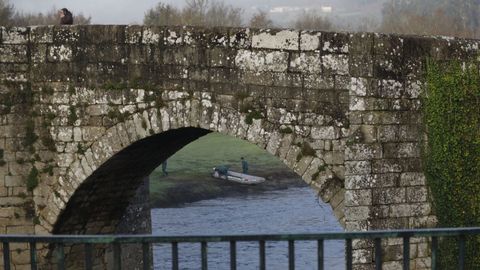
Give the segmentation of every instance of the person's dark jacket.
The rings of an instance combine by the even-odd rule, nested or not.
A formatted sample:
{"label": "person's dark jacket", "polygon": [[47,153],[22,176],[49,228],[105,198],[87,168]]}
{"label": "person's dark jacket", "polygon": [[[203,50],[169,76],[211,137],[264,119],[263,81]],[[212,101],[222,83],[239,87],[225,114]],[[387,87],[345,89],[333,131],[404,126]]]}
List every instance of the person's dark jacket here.
{"label": "person's dark jacket", "polygon": [[64,17],[61,18],[60,24],[63,25],[72,25],[73,23],[73,14],[67,9],[66,8],[62,9],[62,10],[64,14]]}

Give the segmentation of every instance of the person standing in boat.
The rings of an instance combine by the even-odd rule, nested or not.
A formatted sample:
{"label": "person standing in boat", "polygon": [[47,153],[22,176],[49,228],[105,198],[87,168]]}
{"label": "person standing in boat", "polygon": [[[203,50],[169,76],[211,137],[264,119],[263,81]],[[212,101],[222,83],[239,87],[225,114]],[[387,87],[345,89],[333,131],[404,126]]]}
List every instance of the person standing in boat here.
{"label": "person standing in boat", "polygon": [[243,158],[245,157],[241,157],[242,169],[243,173],[246,174],[248,173],[248,162]]}

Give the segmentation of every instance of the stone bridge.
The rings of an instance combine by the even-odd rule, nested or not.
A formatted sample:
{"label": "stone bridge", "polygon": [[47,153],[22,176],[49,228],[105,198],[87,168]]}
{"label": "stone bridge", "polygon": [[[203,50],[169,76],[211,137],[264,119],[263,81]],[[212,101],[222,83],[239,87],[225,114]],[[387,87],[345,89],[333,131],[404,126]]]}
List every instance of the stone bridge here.
{"label": "stone bridge", "polygon": [[[150,223],[145,205],[145,178],[164,160],[189,143],[210,132],[219,132],[254,143],[280,159],[316,190],[322,200],[330,204],[341,224],[349,231],[402,228],[434,227],[435,221],[422,169],[421,151],[424,138],[420,96],[422,92],[427,59],[444,60],[467,59],[478,56],[478,42],[438,37],[397,36],[368,33],[340,33],[282,30],[260,30],[236,28],[215,28],[116,26],[47,27],[1,28],[0,59],[0,234],[100,234],[148,232]],[[429,269],[428,242],[423,238],[411,242],[411,269]],[[358,240],[354,245],[354,262],[357,269],[372,269],[373,244]],[[401,242],[394,239],[384,244],[385,269],[401,269]],[[16,245],[12,257],[17,270],[29,262],[27,245]],[[139,221],[132,229],[121,224]],[[42,255],[49,256],[48,247],[44,247]],[[101,263],[109,263],[101,253]],[[81,252],[72,247],[70,253]]]}

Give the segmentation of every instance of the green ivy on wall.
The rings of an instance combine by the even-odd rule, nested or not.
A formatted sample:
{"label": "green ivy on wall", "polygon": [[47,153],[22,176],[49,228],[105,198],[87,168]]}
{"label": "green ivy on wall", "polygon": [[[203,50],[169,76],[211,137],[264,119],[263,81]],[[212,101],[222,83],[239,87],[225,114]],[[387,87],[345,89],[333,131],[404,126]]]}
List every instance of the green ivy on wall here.
{"label": "green ivy on wall", "polygon": [[[427,182],[432,192],[433,202],[440,227],[480,227],[480,79],[478,65],[471,63],[437,63],[429,60],[427,71],[427,89],[424,101],[426,130],[428,134],[427,148],[425,152]],[[440,242],[440,269],[457,269],[458,251],[458,241],[449,239]],[[480,269],[480,237],[469,237],[466,245],[467,257],[467,264],[465,269]]]}

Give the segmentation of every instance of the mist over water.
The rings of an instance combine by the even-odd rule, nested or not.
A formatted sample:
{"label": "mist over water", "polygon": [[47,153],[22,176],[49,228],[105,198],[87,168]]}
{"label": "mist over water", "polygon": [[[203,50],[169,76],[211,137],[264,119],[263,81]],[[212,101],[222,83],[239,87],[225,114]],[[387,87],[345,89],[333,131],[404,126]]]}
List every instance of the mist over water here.
{"label": "mist over water", "polygon": [[[309,187],[304,188],[296,188],[253,195],[207,200],[185,205],[184,207],[174,208],[152,209],[152,226],[154,234],[169,236],[178,235],[218,235],[304,233],[335,232],[343,230],[333,214],[330,206],[318,201],[314,193]],[[266,242],[266,257],[267,269],[288,269],[288,244],[284,242]],[[237,243],[237,269],[259,269],[259,250],[258,243]],[[316,242],[295,242],[296,269],[316,269],[317,265]],[[210,243],[208,247],[208,263],[210,269],[229,269],[229,243]],[[200,244],[179,244],[180,269],[199,269],[201,264],[200,257]],[[344,269],[344,245],[342,241],[325,241],[326,269]],[[171,269],[171,245],[161,245],[154,247],[155,269]]]}

